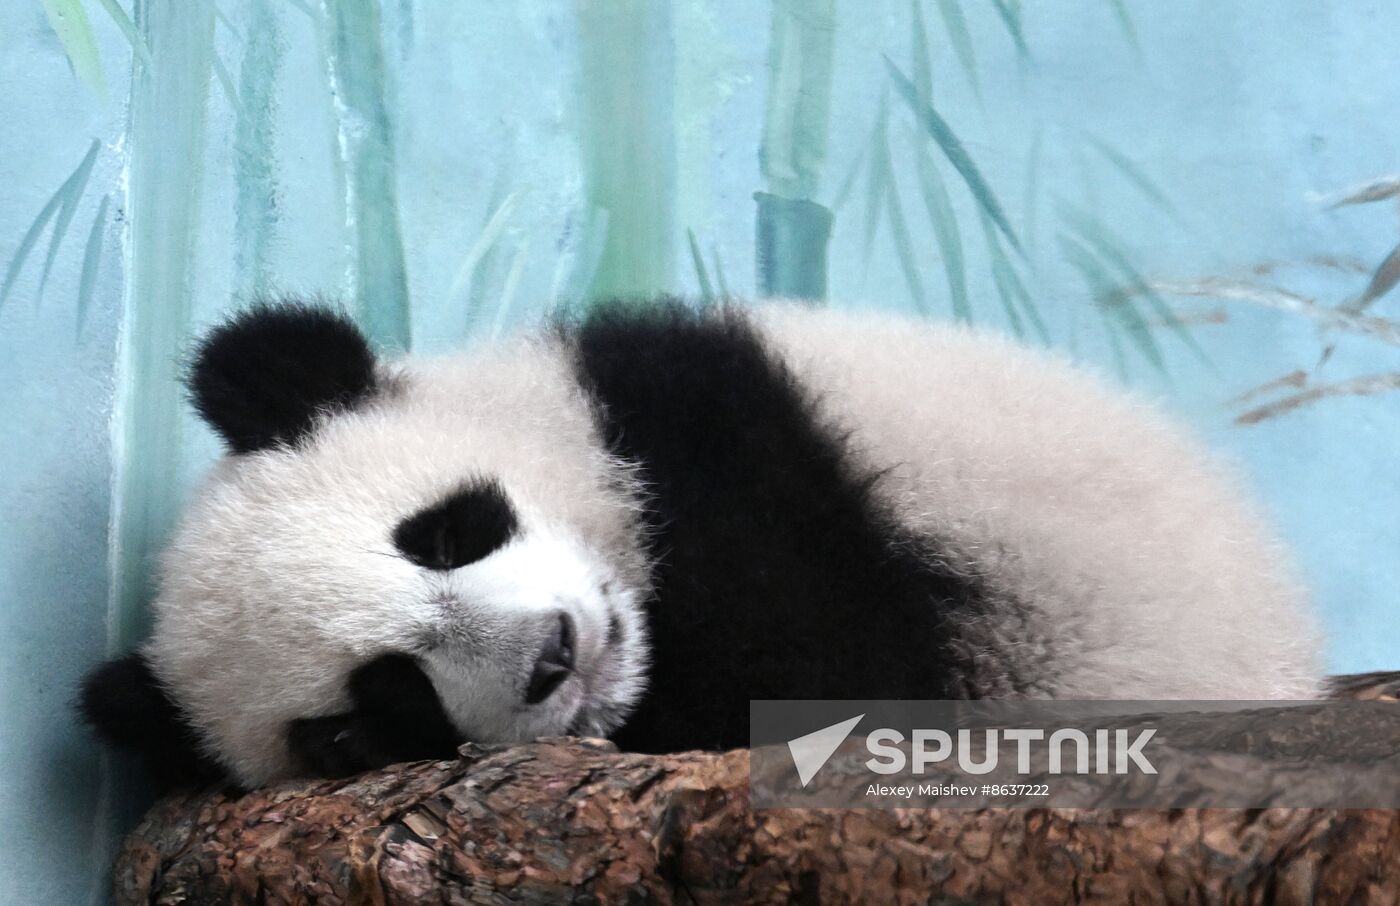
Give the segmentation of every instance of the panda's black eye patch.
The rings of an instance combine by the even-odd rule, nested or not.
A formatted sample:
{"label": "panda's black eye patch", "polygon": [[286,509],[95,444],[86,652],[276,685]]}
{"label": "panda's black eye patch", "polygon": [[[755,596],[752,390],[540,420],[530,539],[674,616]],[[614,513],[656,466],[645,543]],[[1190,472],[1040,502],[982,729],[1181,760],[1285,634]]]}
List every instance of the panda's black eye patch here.
{"label": "panda's black eye patch", "polygon": [[443,571],[453,570],[482,559],[508,542],[518,531],[517,517],[502,487],[496,481],[480,481],[464,486],[437,503],[407,518],[398,525],[393,534],[393,544],[405,558],[422,567]]}

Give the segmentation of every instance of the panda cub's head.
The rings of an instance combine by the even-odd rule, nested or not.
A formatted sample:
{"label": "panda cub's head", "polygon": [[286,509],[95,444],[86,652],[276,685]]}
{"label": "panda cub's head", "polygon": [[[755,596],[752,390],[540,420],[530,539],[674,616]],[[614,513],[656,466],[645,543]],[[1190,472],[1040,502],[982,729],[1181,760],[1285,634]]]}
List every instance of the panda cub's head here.
{"label": "panda cub's head", "polygon": [[184,776],[223,771],[250,786],[298,773],[344,773],[404,758],[448,756],[459,741],[506,742],[567,733],[602,736],[620,725],[641,693],[647,648],[640,607],[647,579],[636,525],[636,491],[625,468],[602,450],[562,341],[545,339],[440,362],[383,364],[348,319],[324,309],[284,305],[255,308],[214,331],[199,348],[190,375],[191,398],[230,450],[198,491],[163,559],[152,638],[140,652],[99,668],[85,685],[83,707],[88,719],[115,742],[144,750],[160,770]]}

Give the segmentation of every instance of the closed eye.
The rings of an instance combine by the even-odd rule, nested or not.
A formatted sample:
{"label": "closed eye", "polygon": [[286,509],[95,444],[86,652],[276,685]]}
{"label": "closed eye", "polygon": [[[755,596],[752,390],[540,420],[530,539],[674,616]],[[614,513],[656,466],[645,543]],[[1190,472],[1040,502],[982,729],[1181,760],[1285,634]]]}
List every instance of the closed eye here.
{"label": "closed eye", "polygon": [[392,539],[395,547],[403,557],[422,567],[439,571],[451,571],[482,559],[510,541],[519,532],[518,519],[503,488],[495,481],[476,481],[461,487],[440,501],[403,520],[394,530]]}

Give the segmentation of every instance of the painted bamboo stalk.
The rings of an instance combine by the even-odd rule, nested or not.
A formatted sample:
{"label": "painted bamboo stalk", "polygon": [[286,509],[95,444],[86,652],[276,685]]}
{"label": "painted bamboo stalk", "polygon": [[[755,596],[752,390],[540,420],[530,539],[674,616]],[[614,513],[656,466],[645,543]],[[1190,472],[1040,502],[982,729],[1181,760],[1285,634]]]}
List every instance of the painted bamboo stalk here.
{"label": "painted bamboo stalk", "polygon": [[604,217],[608,228],[585,300],[645,297],[671,290],[677,236],[674,227],[674,191],[676,167],[674,108],[674,51],[669,4],[640,0],[578,0],[581,113],[579,136],[587,206]]}
{"label": "painted bamboo stalk", "polygon": [[406,267],[398,209],[392,125],[385,100],[386,75],[378,0],[322,0],[321,9],[327,26],[326,65],[335,101],[338,148],[345,174],[346,204],[352,291],[359,320],[372,341],[383,349],[406,350],[411,346],[410,305]]}
{"label": "painted bamboo stalk", "polygon": [[135,63],[128,138],[125,256],[128,269],[117,371],[114,417],[114,474],[111,552],[110,647],[125,650],[145,636],[148,625],[146,609],[156,553],[173,525],[177,514],[182,391],[179,382],[178,354],[188,335],[192,297],[192,266],[198,232],[207,100],[213,50],[214,6],[207,0],[147,0],[139,6],[139,28],[152,57],[150,65]]}
{"label": "painted bamboo stalk", "polygon": [[245,297],[255,297],[269,292],[273,250],[279,218],[275,138],[276,84],[285,48],[278,17],[272,6],[272,0],[249,0],[247,29],[239,75],[234,144],[235,186],[235,288]]}
{"label": "painted bamboo stalk", "polygon": [[820,186],[827,146],[835,23],[834,0],[773,0],[768,65],[768,89],[759,158],[766,189],[755,194],[757,204],[756,257],[758,291],[761,295],[822,300],[827,296],[827,248],[832,222],[831,211],[813,200]]}
{"label": "painted bamboo stalk", "polygon": [[[112,420],[112,497],[108,560],[107,644],[110,653],[129,649],[146,636],[157,554],[174,526],[178,511],[183,392],[179,380],[179,353],[189,334],[193,289],[193,266],[198,233],[208,94],[213,53],[214,13],[212,0],[145,0],[137,5],[137,26],[147,52],[134,61],[126,147],[124,252],[126,280],[115,373],[115,396]],[[93,828],[93,845],[99,853],[110,852],[120,829],[127,827],[149,800],[130,765],[103,758],[97,818]]]}

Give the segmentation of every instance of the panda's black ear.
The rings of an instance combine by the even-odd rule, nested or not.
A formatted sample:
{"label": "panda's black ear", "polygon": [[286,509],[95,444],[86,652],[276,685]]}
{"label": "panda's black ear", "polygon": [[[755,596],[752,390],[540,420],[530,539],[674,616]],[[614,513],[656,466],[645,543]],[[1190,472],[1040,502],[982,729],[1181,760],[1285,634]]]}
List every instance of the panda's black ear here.
{"label": "panda's black ear", "polygon": [[195,733],[138,652],[99,665],[83,681],[78,707],[84,720],[110,745],[139,754],[154,779],[164,787],[198,785],[218,778],[223,774],[214,763],[200,753]]}
{"label": "panda's black ear", "polygon": [[279,445],[292,445],[309,434],[322,413],[351,407],[373,394],[375,387],[375,358],[366,339],[348,317],[328,308],[290,303],[263,304],[243,312],[211,332],[198,346],[187,381],[197,411],[223,438],[231,452],[244,453]]}

